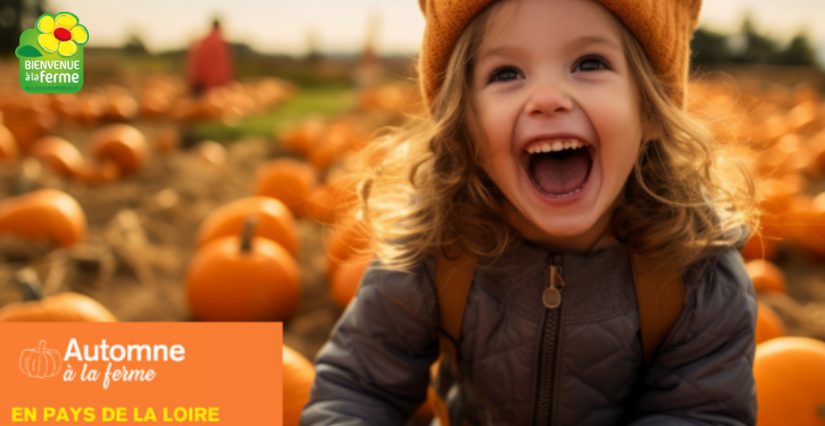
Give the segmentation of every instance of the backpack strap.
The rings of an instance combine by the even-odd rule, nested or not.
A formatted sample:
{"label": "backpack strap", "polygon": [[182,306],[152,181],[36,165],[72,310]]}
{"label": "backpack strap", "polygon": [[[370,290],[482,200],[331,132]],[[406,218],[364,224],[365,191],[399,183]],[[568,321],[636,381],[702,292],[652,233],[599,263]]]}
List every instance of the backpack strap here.
{"label": "backpack strap", "polygon": [[450,357],[450,368],[456,368],[458,359],[458,347],[467,299],[471,285],[476,263],[476,259],[466,253],[453,260],[441,256],[439,260],[435,283],[435,294],[437,302],[441,332],[439,336],[440,356],[431,369],[431,383],[435,384],[435,388],[431,386],[428,390],[428,397],[433,403],[433,411],[439,419],[442,426],[450,426],[450,421],[443,393],[435,392],[439,384],[439,375],[440,367],[445,357]]}
{"label": "backpack strap", "polygon": [[631,260],[635,283],[639,313],[640,327],[645,359],[645,369],[646,371],[667,335],[680,316],[684,308],[684,286],[681,274],[676,269],[665,267],[659,267],[650,258],[632,254]]}

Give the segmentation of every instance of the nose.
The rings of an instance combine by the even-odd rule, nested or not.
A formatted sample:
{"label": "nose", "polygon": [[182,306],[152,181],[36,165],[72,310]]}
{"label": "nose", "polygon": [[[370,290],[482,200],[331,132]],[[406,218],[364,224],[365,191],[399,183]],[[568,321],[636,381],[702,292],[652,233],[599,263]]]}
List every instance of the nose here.
{"label": "nose", "polygon": [[551,115],[561,113],[570,112],[573,108],[574,104],[573,100],[560,84],[552,83],[547,83],[535,86],[525,106],[525,112],[528,116]]}

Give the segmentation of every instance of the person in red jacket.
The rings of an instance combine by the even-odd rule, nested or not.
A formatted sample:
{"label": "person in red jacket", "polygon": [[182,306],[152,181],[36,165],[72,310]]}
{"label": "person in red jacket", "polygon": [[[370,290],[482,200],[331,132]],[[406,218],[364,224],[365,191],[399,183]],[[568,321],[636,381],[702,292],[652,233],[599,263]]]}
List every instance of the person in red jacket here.
{"label": "person in red jacket", "polygon": [[196,96],[213,87],[225,85],[229,82],[233,75],[232,59],[230,49],[222,35],[219,21],[214,19],[212,32],[201,40],[194,43],[189,50],[187,57],[187,80],[192,91]]}

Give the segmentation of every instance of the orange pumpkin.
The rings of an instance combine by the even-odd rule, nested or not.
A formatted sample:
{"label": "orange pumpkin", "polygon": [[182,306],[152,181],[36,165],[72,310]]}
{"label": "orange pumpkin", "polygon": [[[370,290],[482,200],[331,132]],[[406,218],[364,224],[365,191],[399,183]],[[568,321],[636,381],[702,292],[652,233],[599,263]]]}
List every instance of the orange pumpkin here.
{"label": "orange pumpkin", "polygon": [[362,277],[374,256],[371,254],[352,257],[342,264],[335,270],[330,283],[330,287],[332,300],[340,307],[345,309],[356,293]]}
{"label": "orange pumpkin", "polygon": [[153,145],[154,150],[158,152],[167,153],[176,150],[179,144],[179,135],[174,129],[169,129],[158,133],[155,138]]}
{"label": "orange pumpkin", "polygon": [[369,239],[361,227],[355,226],[355,222],[351,220],[337,226],[325,242],[327,250],[327,263],[326,270],[328,277],[332,277],[338,266],[348,261],[351,257],[369,254]]}
{"label": "orange pumpkin", "polygon": [[124,176],[136,173],[143,165],[147,149],[146,141],[142,133],[134,127],[126,124],[115,124],[100,128],[91,138],[92,153],[95,158],[102,161],[108,159],[114,161],[118,166],[122,175]]}
{"label": "orange pumpkin", "polygon": [[14,160],[18,155],[18,150],[17,143],[13,134],[4,126],[0,123],[0,161]]}
{"label": "orange pumpkin", "polygon": [[50,136],[38,140],[34,145],[30,153],[46,164],[59,175],[69,178],[77,174],[83,166],[83,158],[81,153],[75,146],[64,139],[56,137]]}
{"label": "orange pumpkin", "polygon": [[257,227],[256,236],[269,239],[279,244],[294,256],[298,255],[298,244],[297,229],[294,217],[282,202],[273,198],[260,196],[253,196],[233,201],[216,210],[205,219],[198,232],[198,246],[202,247],[216,239],[232,235],[239,235],[243,229],[246,218],[252,215],[256,215],[259,221]]}
{"label": "orange pumpkin", "polygon": [[120,177],[121,173],[120,169],[114,161],[106,159],[102,161],[89,160],[84,163],[77,172],[75,176],[80,181],[91,185],[112,182],[116,180]]}
{"label": "orange pumpkin", "polygon": [[342,177],[334,178],[319,190],[315,191],[313,197],[309,201],[307,208],[309,215],[318,222],[326,224],[333,224],[350,213],[357,204],[358,198],[357,189],[360,183],[360,179],[355,174],[349,174]]}
{"label": "orange pumpkin", "polygon": [[774,311],[768,306],[761,302],[758,302],[758,309],[755,336],[755,340],[757,344],[761,343],[765,341],[785,335],[785,330],[782,321]]}
{"label": "orange pumpkin", "polygon": [[755,234],[748,239],[741,253],[744,259],[748,260],[755,259],[775,260],[778,253],[778,242],[776,239],[770,238],[757,234]]}
{"label": "orange pumpkin", "polygon": [[191,262],[186,276],[186,290],[190,309],[195,319],[209,321],[286,321],[295,312],[300,292],[297,263],[285,248],[269,239],[252,236],[252,226],[247,223],[241,237],[231,236],[215,240],[198,250]]}
{"label": "orange pumpkin", "polygon": [[779,337],[757,345],[753,367],[753,371],[756,382],[758,412],[757,426],[821,426],[825,421],[825,349],[825,343],[814,339],[802,337]]}
{"label": "orange pumpkin", "polygon": [[51,240],[60,246],[67,247],[75,244],[83,240],[87,226],[85,215],[79,204],[69,194],[53,189],[43,189],[14,197],[10,197],[0,201],[0,233],[12,233],[24,238],[33,239],[44,239]]}
{"label": "orange pumpkin", "polygon": [[280,143],[285,149],[299,153],[306,154],[313,149],[324,128],[324,123],[322,119],[317,117],[312,117],[305,120],[296,126],[283,132],[279,138]]}
{"label": "orange pumpkin", "polygon": [[355,139],[353,134],[349,127],[341,123],[335,123],[326,127],[316,142],[314,147],[310,148],[306,153],[310,162],[315,169],[322,170],[328,168],[336,158],[345,151],[351,149],[355,146]]}
{"label": "orange pumpkin", "polygon": [[308,201],[316,184],[315,172],[308,164],[289,158],[282,158],[270,162],[259,168],[256,174],[256,187],[255,191],[256,195],[271,197],[279,200],[286,204],[295,215],[300,217],[306,214]]}
{"label": "orange pumpkin", "polygon": [[24,292],[23,302],[14,302],[0,308],[0,322],[117,322],[116,317],[107,309],[97,301],[87,296],[73,292],[64,292],[45,298],[40,294],[37,275],[30,269],[25,269],[18,272],[16,281],[23,286]]}
{"label": "orange pumpkin", "polygon": [[311,362],[298,352],[286,345],[283,346],[283,426],[298,426],[301,414],[305,406],[309,400],[311,388],[315,378],[315,369]]}
{"label": "orange pumpkin", "polygon": [[768,291],[782,292],[786,292],[786,282],[783,274],[779,268],[770,261],[759,259],[749,261],[745,264],[746,270],[753,284],[754,288],[757,292],[770,292]]}

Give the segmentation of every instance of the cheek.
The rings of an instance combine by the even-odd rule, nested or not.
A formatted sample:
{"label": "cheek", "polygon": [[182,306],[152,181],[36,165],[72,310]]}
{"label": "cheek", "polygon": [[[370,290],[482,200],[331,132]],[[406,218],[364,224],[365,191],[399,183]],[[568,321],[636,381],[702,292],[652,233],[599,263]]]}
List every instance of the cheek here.
{"label": "cheek", "polygon": [[602,164],[608,177],[612,179],[622,179],[626,178],[636,160],[642,137],[641,117],[636,97],[624,89],[612,95],[603,97],[600,102],[593,103],[589,114],[600,139],[602,150]]}
{"label": "cheek", "polygon": [[512,124],[508,114],[501,106],[481,101],[478,106],[479,118],[481,129],[484,135],[484,139],[478,142],[481,153],[485,161],[485,168],[490,176],[495,179],[496,176],[501,174],[501,168],[506,162],[500,160],[511,157],[511,148],[510,139]]}

